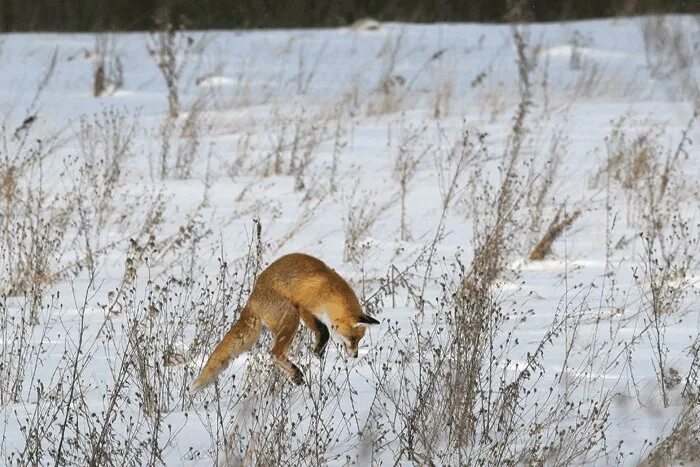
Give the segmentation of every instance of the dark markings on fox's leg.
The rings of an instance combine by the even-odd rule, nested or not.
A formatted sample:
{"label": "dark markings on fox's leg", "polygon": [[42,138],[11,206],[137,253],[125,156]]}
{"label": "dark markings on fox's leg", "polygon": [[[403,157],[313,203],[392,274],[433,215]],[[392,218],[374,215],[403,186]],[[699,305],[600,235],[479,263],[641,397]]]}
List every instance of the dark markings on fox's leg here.
{"label": "dark markings on fox's leg", "polygon": [[294,374],[291,378],[292,382],[297,385],[302,385],[304,382],[304,378],[303,373],[296,365],[292,363],[291,366],[292,366],[292,370]]}
{"label": "dark markings on fox's leg", "polygon": [[312,314],[301,307],[300,312],[300,316],[308,328],[314,333],[316,342],[314,349],[314,352],[320,359],[324,352],[325,348],[330,336],[329,331],[326,325]]}
{"label": "dark markings on fox's leg", "polygon": [[316,318],[314,318],[318,331],[318,339],[315,347],[314,352],[319,358],[322,358],[327,344],[330,336],[329,330],[325,324]]}

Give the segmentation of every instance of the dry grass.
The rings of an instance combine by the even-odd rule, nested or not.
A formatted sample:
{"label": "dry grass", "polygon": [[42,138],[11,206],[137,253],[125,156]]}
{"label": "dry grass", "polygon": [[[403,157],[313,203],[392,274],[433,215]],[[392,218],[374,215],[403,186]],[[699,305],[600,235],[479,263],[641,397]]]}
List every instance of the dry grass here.
{"label": "dry grass", "polygon": [[654,449],[641,464],[647,466],[686,465],[693,465],[700,461],[700,413],[697,400],[688,400],[683,407],[682,411],[668,435],[654,447]]}
{"label": "dry grass", "polygon": [[654,78],[662,80],[672,80],[679,83],[671,92],[697,103],[700,99],[700,85],[693,70],[697,65],[700,54],[700,41],[697,40],[697,36],[700,31],[700,24],[690,18],[677,18],[670,16],[656,15],[644,19],[642,26],[642,36],[644,44],[647,64],[651,74]]}
{"label": "dry grass", "polygon": [[380,201],[376,193],[363,191],[361,187],[356,184],[350,193],[346,195],[347,214],[344,221],[345,242],[343,256],[344,261],[361,265],[365,250],[370,246],[367,238],[371,232],[372,227],[380,218],[385,213],[395,204],[397,198],[393,197]]}
{"label": "dry grass", "polygon": [[98,97],[107,94],[111,94],[123,87],[124,83],[124,71],[121,57],[117,49],[115,36],[107,34],[100,34],[96,36],[94,50],[92,54],[93,61],[93,96]]}
{"label": "dry grass", "polygon": [[147,48],[150,55],[161,73],[167,89],[168,106],[170,118],[177,118],[180,112],[181,78],[189,57],[195,47],[195,41],[185,33],[185,25],[181,19],[178,24],[171,19],[168,11],[164,10],[155,18],[158,30],[152,32]]}
{"label": "dry grass", "polygon": [[565,211],[565,208],[562,204],[553,219],[542,238],[535,246],[529,254],[529,259],[533,261],[538,261],[542,260],[551,253],[553,242],[580,217],[581,213],[578,209],[570,214]]}

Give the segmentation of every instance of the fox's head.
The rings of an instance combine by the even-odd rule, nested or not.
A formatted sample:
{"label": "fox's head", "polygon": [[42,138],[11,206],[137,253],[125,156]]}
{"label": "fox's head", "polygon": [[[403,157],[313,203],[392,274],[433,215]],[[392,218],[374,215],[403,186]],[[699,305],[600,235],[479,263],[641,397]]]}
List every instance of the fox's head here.
{"label": "fox's head", "polygon": [[339,324],[335,330],[337,335],[341,338],[345,346],[346,352],[349,357],[358,358],[358,345],[360,340],[364,337],[367,326],[379,324],[377,320],[364,314],[363,314],[356,317],[351,321]]}

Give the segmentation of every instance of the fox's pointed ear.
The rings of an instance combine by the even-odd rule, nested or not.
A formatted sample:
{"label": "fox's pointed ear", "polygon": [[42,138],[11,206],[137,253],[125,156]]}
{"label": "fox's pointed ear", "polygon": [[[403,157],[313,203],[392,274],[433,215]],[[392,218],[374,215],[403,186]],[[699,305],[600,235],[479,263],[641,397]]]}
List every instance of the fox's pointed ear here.
{"label": "fox's pointed ear", "polygon": [[373,318],[366,315],[361,315],[357,320],[357,321],[354,326],[356,327],[361,326],[366,326],[379,324],[381,323],[377,320]]}

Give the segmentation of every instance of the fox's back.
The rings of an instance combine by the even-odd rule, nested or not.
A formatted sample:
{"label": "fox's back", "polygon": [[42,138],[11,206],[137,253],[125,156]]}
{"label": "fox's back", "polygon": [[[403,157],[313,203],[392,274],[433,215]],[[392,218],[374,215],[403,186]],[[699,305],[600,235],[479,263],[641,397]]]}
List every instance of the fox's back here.
{"label": "fox's back", "polygon": [[342,301],[352,308],[357,301],[353,291],[342,277],[320,260],[312,256],[300,253],[294,253],[281,257],[269,265],[260,275],[256,281],[253,291],[252,297],[273,293],[277,294],[292,302],[296,305],[301,305],[312,311],[325,305],[327,300]]}
{"label": "fox's back", "polygon": [[317,275],[327,274],[331,269],[324,263],[320,260],[312,256],[301,253],[292,253],[279,258],[269,265],[260,275],[258,279],[259,284],[271,282],[290,284]]}

